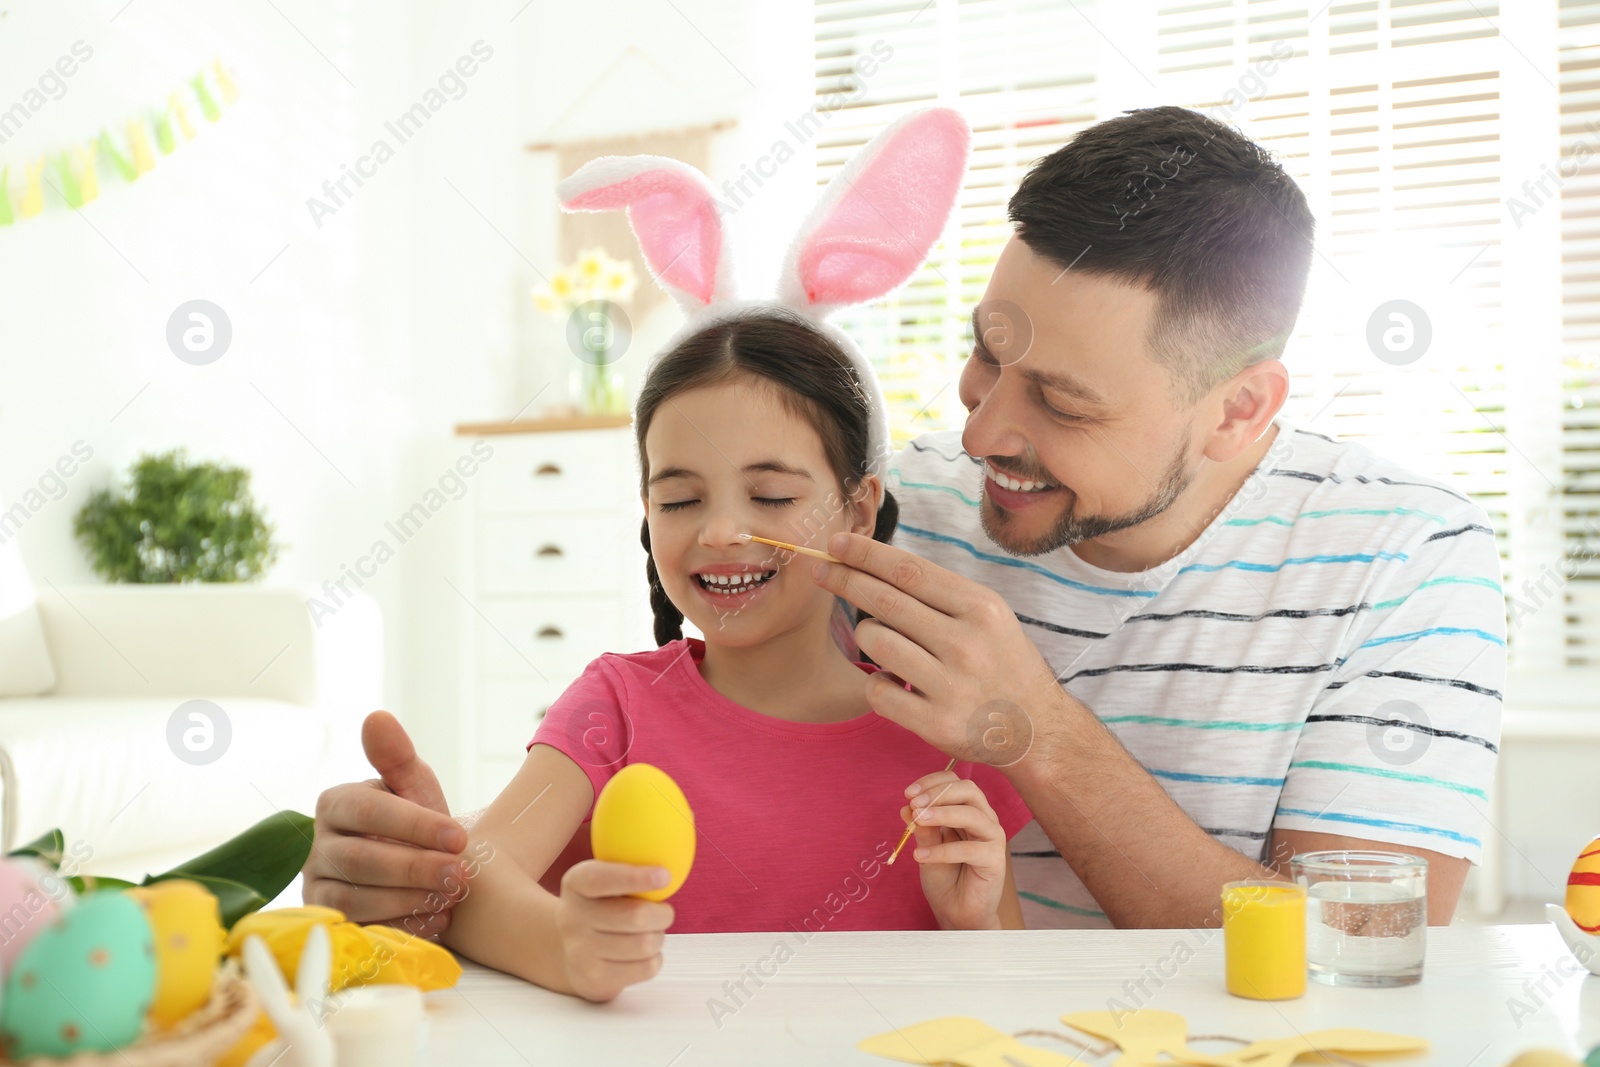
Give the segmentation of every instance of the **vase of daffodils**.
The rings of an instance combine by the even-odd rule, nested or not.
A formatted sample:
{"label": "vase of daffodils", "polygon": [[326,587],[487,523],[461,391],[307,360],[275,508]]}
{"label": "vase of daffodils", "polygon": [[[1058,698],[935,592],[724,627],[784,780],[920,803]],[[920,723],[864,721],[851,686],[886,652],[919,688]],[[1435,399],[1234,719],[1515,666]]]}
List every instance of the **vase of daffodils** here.
{"label": "vase of daffodils", "polygon": [[629,402],[620,363],[632,331],[624,307],[634,294],[637,279],[631,261],[614,259],[597,247],[584,250],[573,263],[555,273],[532,291],[536,309],[565,323],[567,343],[579,365],[569,372],[569,392],[578,398],[580,408],[587,414],[625,414]]}

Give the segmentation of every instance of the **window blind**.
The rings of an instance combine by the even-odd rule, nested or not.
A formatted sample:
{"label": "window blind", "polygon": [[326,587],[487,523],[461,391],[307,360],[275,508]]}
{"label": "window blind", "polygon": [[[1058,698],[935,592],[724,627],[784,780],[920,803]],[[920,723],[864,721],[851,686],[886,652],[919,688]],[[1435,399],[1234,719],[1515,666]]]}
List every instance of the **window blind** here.
{"label": "window blind", "polygon": [[[841,318],[882,370],[898,437],[962,423],[954,382],[971,343],[968,316],[1010,231],[1004,202],[1029,166],[1085,126],[1131,107],[1175,102],[1232,123],[1276,154],[1306,192],[1317,220],[1316,254],[1304,310],[1286,357],[1295,387],[1288,407],[1323,433],[1364,441],[1387,456],[1466,491],[1487,508],[1497,532],[1513,618],[1512,660],[1541,667],[1600,662],[1600,282],[1600,0],[1521,0],[1513,7],[1474,0],[1194,0],[1187,2],[996,0],[815,0],[816,90],[837,92],[855,57],[885,42],[894,52],[871,79],[860,77],[818,147],[816,181],[823,184],[862,143],[905,110],[938,102],[960,109],[974,126],[974,155],[955,223],[929,263],[901,294]],[[1394,298],[1420,307],[1432,342],[1412,364],[1383,359],[1368,342],[1369,319]],[[1535,205],[1522,186],[1545,178]]]}

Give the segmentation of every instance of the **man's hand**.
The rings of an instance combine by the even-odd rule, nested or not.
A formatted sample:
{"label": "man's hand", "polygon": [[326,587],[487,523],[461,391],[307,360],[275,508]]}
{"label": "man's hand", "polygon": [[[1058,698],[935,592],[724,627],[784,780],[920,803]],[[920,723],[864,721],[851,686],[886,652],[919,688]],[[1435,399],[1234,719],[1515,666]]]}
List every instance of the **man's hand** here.
{"label": "man's hand", "polygon": [[872,616],[856,627],[858,646],[889,674],[874,674],[868,681],[868,698],[875,711],[912,731],[948,755],[1004,767],[1023,759],[1034,739],[1034,730],[1056,717],[1037,713],[1061,705],[1063,696],[1054,674],[999,594],[913,554],[860,535],[839,533],[830,539],[827,550],[846,565],[819,562],[812,571],[815,582]]}
{"label": "man's hand", "polygon": [[408,735],[391,713],[377,710],[363,723],[362,740],[366,756],[381,778],[335,786],[324,791],[318,799],[311,852],[304,867],[303,898],[306,903],[333,907],[357,923],[385,922],[432,939],[449,926],[449,905],[466,883],[458,854],[467,847],[467,833],[452,818],[435,774],[417,755]]}
{"label": "man's hand", "polygon": [[557,917],[568,983],[575,994],[593,1002],[606,1002],[616,997],[626,986],[649,980],[661,969],[664,934],[674,919],[672,905],[638,898],[630,895],[666,886],[671,875],[663,868],[588,860],[576,864],[562,877]]}

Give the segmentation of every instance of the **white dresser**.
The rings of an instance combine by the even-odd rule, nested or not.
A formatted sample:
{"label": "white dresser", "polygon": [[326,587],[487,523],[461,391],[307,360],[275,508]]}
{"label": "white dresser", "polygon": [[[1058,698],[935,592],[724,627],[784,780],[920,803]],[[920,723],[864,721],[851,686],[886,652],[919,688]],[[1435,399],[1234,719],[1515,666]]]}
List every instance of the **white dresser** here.
{"label": "white dresser", "polygon": [[654,647],[639,531],[643,517],[632,428],[624,417],[586,417],[458,427],[460,437],[484,439],[493,449],[465,517],[460,633],[462,637],[461,794],[452,807],[468,811],[488,804],[514,774],[543,711],[600,653],[637,651]]}

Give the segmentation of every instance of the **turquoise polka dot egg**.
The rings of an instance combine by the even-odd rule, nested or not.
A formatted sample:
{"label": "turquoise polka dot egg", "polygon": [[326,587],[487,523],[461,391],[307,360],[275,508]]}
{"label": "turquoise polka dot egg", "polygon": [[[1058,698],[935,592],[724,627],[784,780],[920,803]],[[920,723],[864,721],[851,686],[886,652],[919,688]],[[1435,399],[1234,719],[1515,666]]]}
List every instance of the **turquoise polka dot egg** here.
{"label": "turquoise polka dot egg", "polygon": [[155,992],[156,968],[152,930],[141,906],[121,892],[103,891],[86,895],[77,906],[34,937],[6,977],[4,995],[0,999],[0,1035],[6,1040],[8,1056],[18,1059],[33,1056],[67,1057],[82,1051],[108,1051],[132,1043],[138,1036]]}

